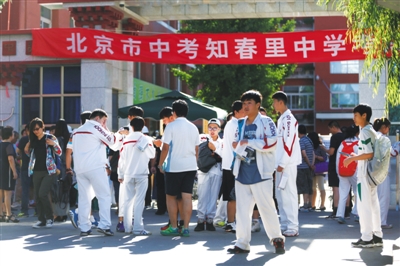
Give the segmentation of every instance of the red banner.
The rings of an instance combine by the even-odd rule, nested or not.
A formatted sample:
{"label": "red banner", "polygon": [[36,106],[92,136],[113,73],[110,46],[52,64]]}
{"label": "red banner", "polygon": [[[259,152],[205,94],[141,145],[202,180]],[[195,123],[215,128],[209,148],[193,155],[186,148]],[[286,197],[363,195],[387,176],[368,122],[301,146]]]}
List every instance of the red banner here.
{"label": "red banner", "polygon": [[365,56],[362,51],[352,51],[352,44],[346,40],[346,30],[336,30],[278,33],[245,33],[223,34],[164,34],[149,36],[133,36],[81,28],[53,29],[32,30],[33,42],[31,55],[62,58],[83,58],[121,60],[127,61],[177,64],[271,64],[317,62],[323,62],[349,60],[363,60]]}

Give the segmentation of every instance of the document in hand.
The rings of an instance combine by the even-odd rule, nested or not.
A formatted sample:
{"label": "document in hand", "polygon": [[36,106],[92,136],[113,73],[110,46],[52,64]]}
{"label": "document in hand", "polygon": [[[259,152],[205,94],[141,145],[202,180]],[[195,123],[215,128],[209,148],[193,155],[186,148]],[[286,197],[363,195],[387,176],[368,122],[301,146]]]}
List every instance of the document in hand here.
{"label": "document in hand", "polygon": [[283,176],[283,172],[276,172],[275,174],[276,180],[277,185],[278,183],[278,189],[283,190],[285,189],[287,181],[288,181],[288,177],[287,175]]}
{"label": "document in hand", "polygon": [[256,154],[254,149],[248,146],[242,145],[238,145],[235,150],[236,156],[238,158],[242,161],[248,163],[246,164],[250,164],[251,160],[254,160],[255,158],[255,154]]}

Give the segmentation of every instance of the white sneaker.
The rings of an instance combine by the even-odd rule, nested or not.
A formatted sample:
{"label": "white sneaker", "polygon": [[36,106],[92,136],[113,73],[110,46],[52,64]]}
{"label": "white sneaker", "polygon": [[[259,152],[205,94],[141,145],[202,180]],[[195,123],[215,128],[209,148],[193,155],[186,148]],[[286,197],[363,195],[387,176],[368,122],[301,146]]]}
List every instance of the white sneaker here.
{"label": "white sneaker", "polygon": [[46,223],[39,221],[32,225],[33,228],[37,229],[44,228],[46,225]]}
{"label": "white sneaker", "polygon": [[53,224],[53,220],[52,219],[48,219],[46,222],[45,228],[52,228]]}
{"label": "white sneaker", "polygon": [[252,221],[252,226],[251,231],[252,233],[256,232],[260,232],[261,230],[260,222],[258,221]]}

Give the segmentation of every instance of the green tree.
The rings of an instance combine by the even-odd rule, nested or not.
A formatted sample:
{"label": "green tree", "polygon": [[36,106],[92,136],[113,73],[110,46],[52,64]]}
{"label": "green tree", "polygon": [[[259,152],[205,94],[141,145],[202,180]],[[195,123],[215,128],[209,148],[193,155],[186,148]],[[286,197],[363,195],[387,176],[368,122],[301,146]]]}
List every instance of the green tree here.
{"label": "green tree", "polygon": [[[239,99],[242,93],[250,89],[255,89],[261,92],[264,99],[262,104],[266,108],[272,110],[270,96],[278,90],[283,83],[285,78],[293,72],[296,66],[289,64],[269,64],[267,65],[197,65],[192,69],[184,71],[177,67],[172,69],[173,73],[189,84],[189,88],[193,89],[201,85],[202,89],[198,91],[197,97],[207,103],[229,110],[232,102]],[[206,20],[184,21],[180,33],[224,33],[247,32],[273,32],[294,31],[295,20],[271,19],[236,19],[234,20]]]}
{"label": "green tree", "polygon": [[386,70],[388,75],[386,93],[387,100],[386,105],[386,110],[388,110],[390,105],[395,106],[400,105],[400,99],[399,95],[400,91],[400,60],[399,56],[400,50],[400,13],[380,6],[373,0],[319,0],[318,3],[322,5],[332,4],[336,5],[336,9],[343,12],[347,18],[348,30],[347,34],[354,43],[354,49],[363,48],[366,52],[366,57],[362,74],[364,76],[369,75],[370,84],[374,84],[374,89],[377,93],[382,71]]}

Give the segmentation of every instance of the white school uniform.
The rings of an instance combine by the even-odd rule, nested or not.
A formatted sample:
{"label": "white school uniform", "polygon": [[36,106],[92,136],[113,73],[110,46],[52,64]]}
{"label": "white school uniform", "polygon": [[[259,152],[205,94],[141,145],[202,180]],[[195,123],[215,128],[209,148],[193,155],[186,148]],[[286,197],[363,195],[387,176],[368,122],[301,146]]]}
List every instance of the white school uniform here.
{"label": "white school uniform", "polygon": [[[358,198],[357,209],[360,219],[360,225],[361,239],[364,241],[369,241],[373,238],[373,234],[381,238],[383,236],[381,227],[380,210],[379,202],[377,194],[377,188],[369,185],[367,178],[367,164],[368,160],[359,160],[357,168],[357,184]],[[359,147],[358,154],[373,153],[372,143],[375,143],[376,134],[371,125],[366,125],[365,127],[360,129],[359,139]]]}
{"label": "white school uniform", "polygon": [[[355,203],[352,212],[354,215],[358,215],[357,212],[357,169],[353,176],[349,177],[343,177],[339,175],[339,169],[340,153],[343,149],[343,145],[340,143],[336,157],[336,171],[340,180],[339,185],[339,200],[338,205],[337,212],[336,216],[344,218],[345,212],[346,202],[349,195],[350,188],[352,188],[355,199]],[[354,138],[350,138],[343,140],[347,143],[353,143],[359,139],[355,136]],[[358,144],[353,147],[353,151],[356,155],[358,152]]]}
{"label": "white school uniform", "polygon": [[[124,221],[125,232],[132,232],[132,225],[131,221],[134,213],[135,221],[133,227],[133,232],[140,232],[144,229],[142,220],[142,216],[144,207],[144,200],[148,186],[148,182],[147,178],[149,173],[148,166],[149,160],[155,157],[155,150],[153,144],[152,139],[139,132],[132,132],[124,138],[123,145],[120,152],[120,156],[118,166],[118,179],[123,181],[126,184],[123,186],[124,194],[124,202],[123,207]],[[138,147],[139,143],[141,143],[146,140],[148,147],[141,151]]]}
{"label": "white school uniform", "polygon": [[281,227],[282,230],[292,230],[299,231],[298,212],[298,200],[296,180],[297,178],[297,165],[302,163],[301,150],[298,135],[298,123],[297,121],[289,109],[288,108],[280,117],[277,124],[277,131],[278,141],[276,151],[276,168],[280,165],[283,169],[281,180],[287,179],[286,185],[283,190],[278,188],[280,182],[276,182],[276,198],[278,203]]}
{"label": "white school uniform", "polygon": [[[214,219],[216,212],[216,205],[222,181],[222,174],[221,163],[217,163],[206,173],[198,170],[197,174],[198,180],[198,202],[197,215],[199,220]],[[216,149],[215,153],[220,155],[222,150],[222,139],[218,137],[215,141],[209,135],[205,134],[200,134],[200,143],[205,142],[208,137],[209,142],[213,143]]]}
{"label": "white school uniform", "polygon": [[80,127],[73,133],[72,140],[72,145],[74,165],[74,170],[76,173],[79,190],[78,203],[79,201],[79,226],[82,232],[86,232],[91,229],[92,224],[89,219],[91,210],[91,201],[95,195],[98,200],[100,221],[98,227],[102,229],[109,229],[111,226],[110,212],[111,200],[111,195],[109,187],[109,179],[105,168],[108,164],[108,160],[106,154],[106,147],[116,145],[122,136],[117,133],[113,134],[105,129],[97,122],[93,120],[87,120],[85,124]]}

